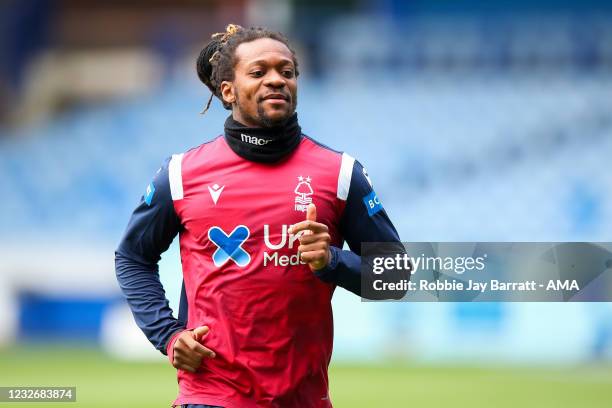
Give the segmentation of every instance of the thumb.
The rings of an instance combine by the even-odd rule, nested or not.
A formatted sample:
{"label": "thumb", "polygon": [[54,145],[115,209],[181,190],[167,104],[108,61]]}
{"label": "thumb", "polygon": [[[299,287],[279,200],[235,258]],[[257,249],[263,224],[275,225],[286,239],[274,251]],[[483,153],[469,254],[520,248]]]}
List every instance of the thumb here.
{"label": "thumb", "polygon": [[306,220],[312,221],[316,221],[317,215],[316,206],[312,203],[311,202],[307,208]]}
{"label": "thumb", "polygon": [[196,340],[199,341],[209,332],[209,330],[208,326],[201,326],[194,329],[193,332]]}

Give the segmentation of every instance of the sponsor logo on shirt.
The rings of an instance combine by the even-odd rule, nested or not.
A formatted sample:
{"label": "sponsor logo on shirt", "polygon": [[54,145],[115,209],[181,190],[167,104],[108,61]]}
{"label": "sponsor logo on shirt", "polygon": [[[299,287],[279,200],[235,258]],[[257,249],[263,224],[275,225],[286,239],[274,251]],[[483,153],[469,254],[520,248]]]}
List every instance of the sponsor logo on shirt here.
{"label": "sponsor logo on shirt", "polygon": [[384,208],[383,207],[376,194],[374,190],[372,192],[364,197],[363,198],[363,202],[367,210],[370,217],[374,215]]}
{"label": "sponsor logo on shirt", "polygon": [[310,183],[312,181],[310,177],[306,177],[298,176],[298,183],[294,191],[296,195],[295,200],[295,211],[306,212],[309,204],[312,203],[312,196],[314,192]]}
{"label": "sponsor logo on shirt", "polygon": [[[299,244],[299,238],[303,232],[294,235],[288,233],[289,226],[284,224],[276,229],[265,223],[263,242],[266,248],[263,252],[263,266],[284,266],[307,265],[300,258],[300,254],[296,251]],[[212,257],[215,266],[220,267],[224,265],[231,260],[240,267],[246,267],[251,261],[251,255],[242,247],[249,238],[250,234],[249,228],[243,225],[239,225],[233,229],[232,233],[227,233],[217,226],[211,227],[208,232],[208,237],[217,247]],[[295,248],[295,252],[290,251]],[[289,254],[286,253],[289,248]]]}
{"label": "sponsor logo on shirt", "polygon": [[292,249],[295,247],[299,246],[299,237],[303,234],[303,230],[297,234],[289,234],[288,231],[289,225],[282,225],[280,229],[280,237],[274,242],[272,242],[271,235],[276,237],[275,231],[271,234],[270,229],[270,225],[266,224],[264,227],[264,243],[267,248],[273,250],[273,252],[268,251],[264,251],[263,256],[263,266],[273,265],[276,266],[293,266],[301,264],[305,265],[305,262],[301,261],[299,252],[296,252],[290,255],[285,254],[281,255],[278,251],[284,248]]}
{"label": "sponsor logo on shirt", "polygon": [[241,140],[244,142],[255,145],[259,145],[260,146],[268,144],[271,140],[260,138],[253,136],[241,133]]}
{"label": "sponsor logo on shirt", "polygon": [[250,235],[249,229],[243,225],[238,225],[231,233],[227,234],[219,227],[215,226],[209,229],[208,234],[209,239],[218,247],[212,256],[215,266],[220,267],[230,260],[234,261],[238,266],[243,267],[249,264],[251,260],[250,256],[242,247]]}

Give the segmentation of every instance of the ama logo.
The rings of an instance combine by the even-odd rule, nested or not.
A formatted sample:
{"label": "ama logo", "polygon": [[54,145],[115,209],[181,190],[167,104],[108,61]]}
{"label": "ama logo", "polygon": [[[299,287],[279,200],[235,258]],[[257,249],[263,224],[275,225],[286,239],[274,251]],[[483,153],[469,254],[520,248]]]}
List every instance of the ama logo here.
{"label": "ama logo", "polygon": [[239,267],[244,267],[250,263],[251,259],[250,255],[241,247],[249,237],[250,233],[249,229],[243,225],[238,225],[230,234],[226,234],[221,228],[215,226],[209,229],[208,234],[209,239],[217,246],[217,249],[212,256],[215,266],[219,267],[223,265],[230,259],[234,261]]}

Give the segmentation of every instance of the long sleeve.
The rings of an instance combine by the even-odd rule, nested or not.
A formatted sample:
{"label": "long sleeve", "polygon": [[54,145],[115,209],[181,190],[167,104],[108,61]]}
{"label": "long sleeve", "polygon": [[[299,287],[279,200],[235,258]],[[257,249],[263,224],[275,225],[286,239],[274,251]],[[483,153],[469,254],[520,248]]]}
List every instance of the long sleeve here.
{"label": "long sleeve", "polygon": [[115,253],[115,267],[117,280],[132,312],[137,324],[155,348],[165,354],[167,344],[173,334],[185,327],[184,322],[174,318],[159,277],[158,264],[162,253],[166,251],[181,228],[181,223],[174,209],[168,178],[168,160],[166,160],[155,176],[152,182],[148,185],[145,193],[132,215],[125,232]]}
{"label": "long sleeve", "polygon": [[375,279],[397,282],[402,279],[410,279],[410,273],[400,271],[383,276],[374,274],[371,268],[362,268],[362,243],[392,243],[386,247],[387,254],[403,254],[405,251],[397,232],[376,194],[365,169],[356,159],[353,164],[350,179],[350,185],[344,211],[340,223],[340,231],[351,250],[345,250],[335,247],[330,247],[331,257],[329,264],[324,268],[314,273],[325,282],[334,283],[360,296],[370,299],[394,299],[401,298],[406,291],[380,292],[372,291],[372,284]]}

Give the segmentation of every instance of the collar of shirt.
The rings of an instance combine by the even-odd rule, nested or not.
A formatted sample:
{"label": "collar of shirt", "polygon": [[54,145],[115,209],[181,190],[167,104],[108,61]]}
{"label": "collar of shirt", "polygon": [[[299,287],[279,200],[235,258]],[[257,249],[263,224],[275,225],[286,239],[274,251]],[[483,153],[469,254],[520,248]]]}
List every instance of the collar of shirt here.
{"label": "collar of shirt", "polygon": [[301,138],[301,128],[298,123],[297,113],[294,113],[283,126],[267,128],[258,128],[248,127],[234,120],[231,114],[226,120],[224,128],[225,139],[232,150],[242,158],[252,161],[266,163],[271,163],[276,162],[287,156],[296,149],[300,142]]}

